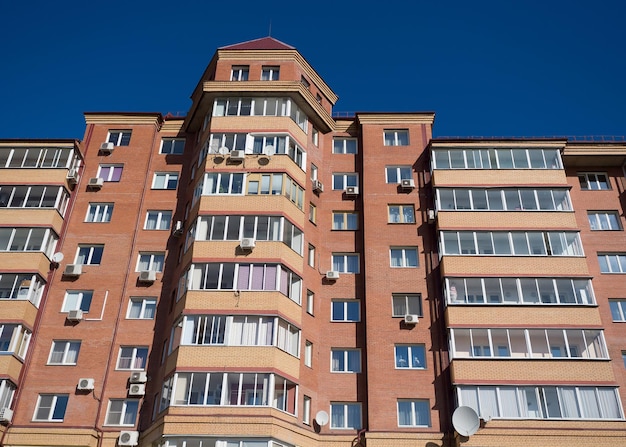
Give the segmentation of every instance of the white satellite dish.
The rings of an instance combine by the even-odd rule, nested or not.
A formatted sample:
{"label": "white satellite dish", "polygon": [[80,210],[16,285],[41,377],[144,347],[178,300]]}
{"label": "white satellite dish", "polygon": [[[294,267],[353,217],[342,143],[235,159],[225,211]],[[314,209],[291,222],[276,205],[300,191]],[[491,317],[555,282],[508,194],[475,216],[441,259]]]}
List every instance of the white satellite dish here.
{"label": "white satellite dish", "polygon": [[271,156],[275,154],[275,149],[273,145],[266,145],[263,151],[264,155]]}
{"label": "white satellite dish", "polygon": [[316,413],[315,419],[318,425],[323,426],[325,426],[329,421],[329,416],[327,412],[325,411],[321,410]]}
{"label": "white satellite dish", "polygon": [[225,155],[230,153],[230,149],[227,147],[223,146],[219,148],[218,151],[219,154]]}
{"label": "white satellite dish", "polygon": [[468,437],[476,433],[480,425],[480,419],[476,412],[471,408],[467,406],[459,406],[454,412],[452,416],[452,423],[455,429],[460,435]]}
{"label": "white satellite dish", "polygon": [[64,256],[61,252],[57,252],[52,255],[51,260],[56,263],[60,263],[63,260]]}

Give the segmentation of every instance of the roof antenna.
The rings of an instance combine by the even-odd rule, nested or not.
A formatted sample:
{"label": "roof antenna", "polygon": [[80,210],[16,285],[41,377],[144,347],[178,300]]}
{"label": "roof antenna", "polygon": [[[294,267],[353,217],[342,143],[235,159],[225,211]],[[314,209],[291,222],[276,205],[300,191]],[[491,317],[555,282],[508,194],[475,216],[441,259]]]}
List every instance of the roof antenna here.
{"label": "roof antenna", "polygon": [[272,24],[270,19],[269,26],[268,38],[269,37],[271,37],[271,30]]}

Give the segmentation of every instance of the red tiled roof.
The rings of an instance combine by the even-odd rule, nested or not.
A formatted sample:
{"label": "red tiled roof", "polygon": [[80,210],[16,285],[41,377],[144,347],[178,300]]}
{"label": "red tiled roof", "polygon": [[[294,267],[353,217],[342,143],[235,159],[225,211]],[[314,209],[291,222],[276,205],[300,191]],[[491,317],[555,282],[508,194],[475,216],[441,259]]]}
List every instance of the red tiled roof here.
{"label": "red tiled roof", "polygon": [[222,47],[219,49],[238,50],[293,50],[296,48],[282,42],[278,40],[268,36],[263,38],[256,39],[240,43]]}

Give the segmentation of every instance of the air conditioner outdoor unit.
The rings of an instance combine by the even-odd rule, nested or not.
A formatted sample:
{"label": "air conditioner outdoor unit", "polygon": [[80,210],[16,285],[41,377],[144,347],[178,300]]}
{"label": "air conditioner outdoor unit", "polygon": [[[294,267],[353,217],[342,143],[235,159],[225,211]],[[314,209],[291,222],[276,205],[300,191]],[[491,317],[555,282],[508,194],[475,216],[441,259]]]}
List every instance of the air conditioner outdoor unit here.
{"label": "air conditioner outdoor unit", "polygon": [[83,318],[83,311],[79,309],[75,310],[71,310],[69,311],[67,316],[67,320],[72,321],[81,321]]}
{"label": "air conditioner outdoor unit", "polygon": [[339,279],[340,275],[341,274],[337,271],[327,271],[325,277],[330,280],[335,280]]}
{"label": "air conditioner outdoor unit", "polygon": [[143,371],[140,371],[136,372],[132,372],[129,380],[131,384],[142,383],[146,383],[147,381],[147,373]]}
{"label": "air conditioner outdoor unit", "polygon": [[139,281],[142,282],[147,282],[151,283],[155,281],[156,279],[156,272],[151,270],[146,270],[148,271],[141,271],[139,275]]}
{"label": "air conditioner outdoor unit", "polygon": [[312,186],[314,191],[321,192],[325,191],[324,190],[324,187],[321,181],[317,180],[313,180],[313,184]]}
{"label": "air conditioner outdoor unit", "polygon": [[244,160],[245,158],[245,151],[243,150],[234,150],[230,151],[230,159],[233,160]]}
{"label": "air conditioner outdoor unit", "polygon": [[75,168],[71,168],[73,169],[69,169],[66,178],[70,184],[75,185],[78,181],[78,170]]}
{"label": "air conditioner outdoor unit", "polygon": [[95,189],[100,189],[103,185],[104,181],[103,179],[98,177],[94,177],[89,179],[88,184],[89,187]]}
{"label": "air conditioner outdoor unit", "polygon": [[240,243],[240,247],[243,249],[251,249],[255,247],[255,239],[253,238],[243,238]]}
{"label": "air conditioner outdoor unit", "polygon": [[110,142],[103,142],[100,146],[100,151],[103,153],[109,154],[113,152],[114,148],[114,143]]}
{"label": "air conditioner outdoor unit", "polygon": [[434,209],[428,209],[427,212],[427,217],[428,223],[434,223],[435,219],[435,213]]}
{"label": "air conditioner outdoor unit", "polygon": [[129,390],[128,394],[131,396],[141,396],[145,395],[145,384],[131,384],[129,388]]}
{"label": "air conditioner outdoor unit", "polygon": [[118,440],[118,446],[134,446],[138,445],[139,433],[138,431],[121,431]]}
{"label": "air conditioner outdoor unit", "polygon": [[0,409],[0,422],[11,422],[12,420],[13,414],[13,410],[7,407],[5,407]]}
{"label": "air conditioner outdoor unit", "polygon": [[67,276],[76,277],[80,276],[82,273],[82,264],[67,264],[63,272],[63,275]]}
{"label": "air conditioner outdoor unit", "polygon": [[356,186],[350,186],[345,189],[345,193],[346,195],[355,196],[359,194],[359,188]]}
{"label": "air conditioner outdoor unit", "polygon": [[184,225],[182,221],[176,221],[174,228],[173,233],[175,236],[181,236],[183,233],[184,229]]}
{"label": "air conditioner outdoor unit", "polygon": [[77,389],[80,390],[93,390],[95,381],[93,378],[80,378],[78,382]]}
{"label": "air conditioner outdoor unit", "polygon": [[410,178],[412,179],[402,179],[401,182],[401,187],[404,189],[414,189],[415,187],[415,183],[414,179]]}
{"label": "air conditioner outdoor unit", "polygon": [[418,319],[418,315],[412,314],[408,314],[404,316],[404,322],[408,324],[417,324],[419,320]]}

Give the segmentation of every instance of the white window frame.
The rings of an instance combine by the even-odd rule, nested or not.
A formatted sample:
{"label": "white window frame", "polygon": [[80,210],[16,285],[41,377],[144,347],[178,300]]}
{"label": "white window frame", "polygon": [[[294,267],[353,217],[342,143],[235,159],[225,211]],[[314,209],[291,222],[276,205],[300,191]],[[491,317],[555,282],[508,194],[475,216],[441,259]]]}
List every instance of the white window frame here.
{"label": "white window frame", "polygon": [[85,222],[92,223],[107,223],[111,221],[112,215],[114,208],[114,203],[100,203],[90,202],[88,208],[87,213],[85,217]]}
{"label": "white window frame", "polygon": [[306,310],[308,314],[313,315],[314,315],[314,310],[315,294],[311,290],[307,290],[306,293]]}
{"label": "white window frame", "polygon": [[[104,425],[107,426],[126,426],[130,427],[135,426],[137,418],[139,411],[139,399],[110,399],[108,403],[107,408],[106,417]],[[111,409],[113,402],[119,402],[122,401],[122,407],[120,411],[119,418],[118,423],[110,421],[111,416]],[[128,413],[129,408],[129,404],[136,405],[134,420],[132,424],[124,424],[123,422],[127,415],[133,413]],[[129,411],[133,411],[131,407]]]}
{"label": "white window frame", "polygon": [[304,395],[303,398],[303,411],[302,422],[306,425],[311,425],[311,397]]}
{"label": "white window frame", "polygon": [[[355,231],[359,229],[358,221],[359,217],[358,212],[354,211],[332,211],[332,230],[341,231]],[[341,217],[341,224],[336,226],[339,222],[338,217]],[[354,224],[352,229],[351,226],[351,220]]]}
{"label": "white window frame", "polygon": [[[398,423],[398,427],[430,427],[431,423],[430,412],[430,404],[428,399],[398,399],[397,404]],[[400,403],[409,403],[411,407],[410,413],[411,423],[409,424],[401,424],[400,415]],[[419,424],[418,422],[420,418],[418,416],[420,408],[418,407],[423,407],[425,403],[426,407],[425,409],[427,412],[428,420],[428,424]]]}
{"label": "white window frame", "polygon": [[132,135],[132,130],[114,130],[112,129],[108,131],[107,140],[105,141],[114,143],[115,146],[128,146],[130,142]]}
{"label": "white window frame", "polygon": [[[136,268],[135,272],[145,271],[145,270],[158,272],[162,272],[164,268],[165,260],[165,252],[139,252]],[[146,262],[148,263],[148,269],[140,269],[141,264]],[[160,262],[161,267],[159,270],[158,266]]]}
{"label": "white window frame", "polygon": [[[346,323],[352,323],[361,321],[361,311],[360,300],[354,299],[333,299],[331,302],[331,322]],[[357,305],[357,319],[349,319],[349,305]],[[343,318],[339,319],[335,314],[335,305],[336,303],[341,305],[343,313]]]}
{"label": "white window frame", "polygon": [[[123,174],[123,170],[124,166],[123,164],[101,164],[98,168],[97,178],[101,178],[106,182],[120,182]],[[115,181],[115,171],[119,168],[120,172],[119,179]],[[106,177],[103,174],[102,170],[108,170]]]}
{"label": "white window frame", "polygon": [[[161,142],[161,146],[159,152],[160,154],[171,155],[178,155],[183,154],[185,145],[185,139],[179,138],[162,138]],[[165,145],[166,141],[168,143],[169,149],[165,149]]]}
{"label": "white window frame", "polygon": [[[88,313],[93,299],[93,290],[88,290],[66,290],[62,307],[61,312],[68,312],[74,310],[83,310],[83,312]],[[72,297],[72,301],[76,300],[76,306],[70,306],[68,298],[71,296]],[[88,295],[88,300],[84,302],[84,300]]]}
{"label": "white window frame", "polygon": [[[330,371],[333,373],[361,373],[361,353],[360,349],[354,348],[331,348],[330,357]],[[356,355],[357,357],[356,364],[350,364],[350,354]],[[336,355],[340,363],[339,365],[335,365],[335,359]]]}
{"label": "white window frame", "polygon": [[[35,408],[35,411],[33,417],[33,421],[63,422],[69,401],[69,394],[53,394],[45,393],[43,394],[39,394]],[[52,398],[49,403],[50,405],[47,416],[42,418],[37,417],[44,399],[48,398]],[[54,414],[56,410],[57,405],[65,402],[65,407],[63,411],[63,418],[54,418]]]}
{"label": "white window frame", "polygon": [[[389,251],[390,255],[390,268],[419,268],[419,252],[418,247],[410,246],[401,247],[399,246],[392,246]],[[410,261],[407,255],[410,251],[415,253],[415,265],[410,265],[409,263]],[[395,253],[393,252],[402,254],[400,258],[394,258],[393,254]],[[394,259],[400,260],[400,265],[394,265]]]}
{"label": "white window frame", "polygon": [[[157,303],[157,297],[130,297],[126,318],[136,320],[152,320],[155,318]],[[134,303],[140,303],[139,313],[139,317],[131,317],[132,310]],[[149,305],[154,306],[153,315],[152,317],[148,318],[145,317],[146,313],[146,310]]]}
{"label": "white window frame", "polygon": [[[397,318],[402,318],[408,314],[415,314],[422,318],[423,314],[423,309],[421,295],[420,293],[392,293],[392,317]],[[396,301],[400,306],[400,303],[403,299],[404,313],[396,312]],[[418,312],[411,312],[411,308],[410,304],[411,300],[417,302]]]}
{"label": "white window frame", "polygon": [[333,145],[332,154],[358,154],[358,139],[350,137],[334,137],[333,140]]}
{"label": "white window frame", "polygon": [[[334,271],[336,265],[335,258],[342,259],[343,269],[337,269],[340,273],[349,274],[360,274],[360,253],[332,253],[331,260],[331,264]],[[356,257],[356,271],[349,271],[349,264],[348,260]]]}
{"label": "white window frame", "polygon": [[[588,211],[587,214],[590,227],[591,231],[620,231],[623,229],[620,221],[620,217],[618,211]],[[612,222],[611,217],[615,218]],[[603,228],[604,225],[607,228]]]}
{"label": "white window frame", "polygon": [[[410,145],[409,130],[407,129],[385,129],[383,132],[383,146],[406,146]],[[406,136],[406,144],[403,143],[403,136]],[[391,140],[391,144],[387,143]]]}
{"label": "white window frame", "polygon": [[[583,173],[578,173],[578,177],[581,189],[581,190],[586,191],[612,190],[610,178],[606,172],[585,172]],[[607,182],[602,182],[599,177],[604,177]],[[606,187],[602,187],[605,185],[606,183]]]}
{"label": "white window frame", "polygon": [[262,66],[261,79],[263,81],[277,81],[279,80],[280,72],[280,66]]}
{"label": "white window frame", "polygon": [[[413,204],[389,204],[387,208],[388,210],[388,223],[395,224],[416,224],[415,208]],[[399,220],[397,221],[392,220],[392,216],[391,209],[393,208],[398,208],[398,212]],[[406,218],[405,209],[410,209],[411,213],[412,219],[411,221],[406,221],[405,216]]]}
{"label": "white window frame", "polygon": [[[331,417],[330,426],[331,429],[344,430],[359,430],[362,426],[362,418],[363,416],[361,403],[355,402],[331,402],[330,407],[330,413]],[[354,408],[358,408],[359,422],[354,426],[350,426],[349,419],[349,413],[348,409],[351,407]],[[343,412],[343,426],[338,426],[334,425],[333,410],[336,407]]]}
{"label": "white window frame", "polygon": [[[116,364],[116,370],[135,371],[142,371],[146,369],[148,361],[149,349],[147,346],[120,346],[118,354],[118,358]],[[145,350],[145,357],[143,357],[143,361],[144,363],[142,367],[134,367],[137,361],[142,358],[139,354],[140,354]],[[123,359],[130,359],[130,363],[131,367],[126,368],[119,365]],[[125,350],[130,350],[130,356],[123,357],[122,355]]]}
{"label": "white window frame", "polygon": [[612,317],[612,322],[619,322],[626,323],[626,299],[609,299],[609,301]]}
{"label": "white window frame", "polygon": [[348,187],[359,187],[359,177],[358,173],[332,173],[332,190],[339,190],[343,191]]}
{"label": "white window frame", "polygon": [[[79,264],[80,254],[81,250],[86,249],[88,252],[85,261],[87,261],[80,264],[82,265],[100,265],[102,259],[104,248],[104,244],[96,244],[90,245],[86,244],[84,245],[79,245],[76,254],[74,264]],[[91,262],[94,260],[94,254],[99,250],[100,258],[100,262],[96,263]]]}
{"label": "white window frame", "polygon": [[249,65],[234,65],[231,69],[231,76],[230,81],[247,81],[249,78]]}
{"label": "white window frame", "polygon": [[[404,180],[409,180],[413,178],[413,168],[409,165],[397,165],[395,166],[386,166],[385,171],[385,179],[387,184],[400,184]],[[391,178],[395,176],[395,179]]]}
{"label": "white window frame", "polygon": [[[415,369],[422,370],[427,368],[426,353],[426,348],[424,344],[396,344],[394,347],[395,368],[400,370]],[[404,358],[402,356],[399,360],[399,355],[398,348],[406,348],[407,352],[407,359],[405,360],[406,366],[398,366],[398,363],[403,363],[400,361]],[[416,356],[419,360],[420,354],[423,359],[423,365],[418,364],[415,360]],[[418,355],[414,355],[414,351],[422,351]]]}
{"label": "white window frame", "polygon": [[[622,274],[626,273],[626,253],[598,253],[598,259],[600,266],[600,272],[603,274]],[[613,262],[609,261],[615,258]],[[604,262],[601,261],[604,259]]]}
{"label": "white window frame", "polygon": [[[176,190],[178,186],[179,180],[179,173],[175,172],[158,172],[154,173],[152,185],[151,189],[156,190]],[[161,178],[163,181],[163,187],[158,187],[157,184],[161,182]],[[170,182],[175,182],[175,187],[169,187]]]}
{"label": "white window frame", "polygon": [[[172,220],[172,216],[173,212],[170,210],[147,210],[146,217],[144,225],[144,229],[149,231],[164,230],[170,230]],[[155,223],[155,228],[148,228],[148,224],[153,219]]]}
{"label": "white window frame", "polygon": [[[81,342],[80,340],[53,340],[50,351],[47,364],[50,365],[76,365],[78,356],[80,352]],[[53,361],[53,356],[55,352],[56,347],[62,348],[62,352],[60,361],[56,362]],[[67,360],[73,356],[75,361]]]}
{"label": "white window frame", "polygon": [[303,358],[305,366],[311,368],[312,366],[313,348],[313,344],[310,340],[305,340],[304,354]]}

